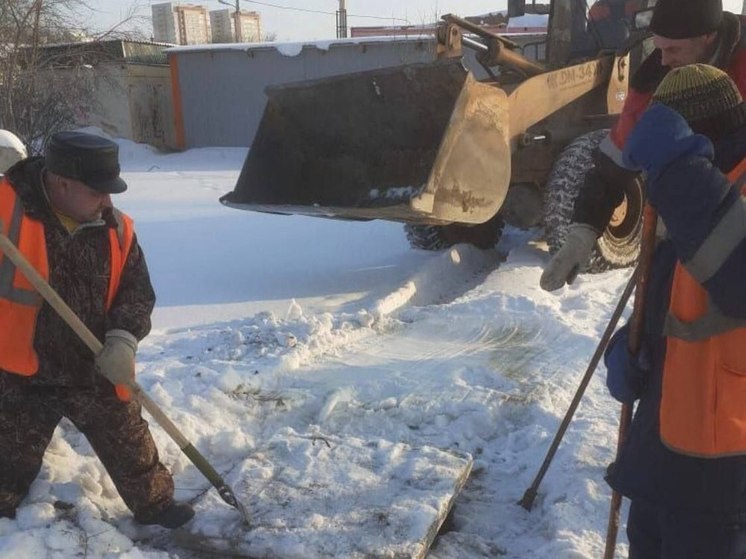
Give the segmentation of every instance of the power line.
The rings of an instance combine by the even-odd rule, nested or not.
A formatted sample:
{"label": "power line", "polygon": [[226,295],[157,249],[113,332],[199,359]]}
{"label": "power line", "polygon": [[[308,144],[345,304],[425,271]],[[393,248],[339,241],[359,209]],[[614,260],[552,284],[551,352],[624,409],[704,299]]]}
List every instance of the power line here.
{"label": "power line", "polygon": [[[242,0],[248,3],[256,4],[280,9],[310,13],[328,15],[336,15],[336,12],[299,8],[288,6],[284,6],[256,0]],[[401,18],[365,15],[348,14],[348,17],[362,18],[392,21],[391,20],[401,21],[410,24],[409,20]]]}

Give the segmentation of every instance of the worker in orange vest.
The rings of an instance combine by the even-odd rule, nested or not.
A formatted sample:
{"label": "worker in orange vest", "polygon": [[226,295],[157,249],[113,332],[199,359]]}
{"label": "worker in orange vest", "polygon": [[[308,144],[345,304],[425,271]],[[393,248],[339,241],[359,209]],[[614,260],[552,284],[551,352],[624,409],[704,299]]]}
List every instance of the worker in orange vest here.
{"label": "worker in orange vest", "polygon": [[124,192],[127,186],[120,176],[117,144],[101,137],[81,132],[60,132],[50,137],[44,157],[28,157],[10,168],[0,182],[0,218],[3,232],[103,343],[103,351],[96,357],[44,300],[9,259],[0,255],[0,480],[0,517],[13,518],[40,470],[44,453],[61,418],[68,418],[89,441],[137,522],[175,528],[190,520],[194,513],[190,505],[173,501],[173,477],[161,463],[139,403],[131,400],[128,388],[135,373],[135,356],[139,340],[149,333],[155,297],[143,255],[130,218],[112,206],[111,195]]}
{"label": "worker in orange vest", "polygon": [[647,286],[641,353],[635,357],[629,355],[626,326],[614,335],[606,351],[607,383],[614,398],[630,404],[639,399],[634,419],[616,462],[609,469],[608,480],[613,488],[631,500],[627,528],[631,559],[740,559],[746,556],[746,285],[746,108],[737,86],[726,73],[709,65],[695,64],[672,70],[656,89],[651,107],[644,113],[625,144],[624,163],[647,174],[647,200],[656,209],[666,232],[655,251]]}

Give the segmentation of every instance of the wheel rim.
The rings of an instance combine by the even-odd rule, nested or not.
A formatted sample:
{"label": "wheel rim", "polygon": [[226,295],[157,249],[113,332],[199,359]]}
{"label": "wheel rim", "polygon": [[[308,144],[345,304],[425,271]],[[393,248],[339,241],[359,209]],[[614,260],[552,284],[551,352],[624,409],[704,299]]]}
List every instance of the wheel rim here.
{"label": "wheel rim", "polygon": [[643,202],[643,188],[642,181],[638,179],[630,184],[625,190],[624,201],[615,209],[604,236],[609,241],[617,245],[623,245],[632,241],[637,237],[642,226]]}

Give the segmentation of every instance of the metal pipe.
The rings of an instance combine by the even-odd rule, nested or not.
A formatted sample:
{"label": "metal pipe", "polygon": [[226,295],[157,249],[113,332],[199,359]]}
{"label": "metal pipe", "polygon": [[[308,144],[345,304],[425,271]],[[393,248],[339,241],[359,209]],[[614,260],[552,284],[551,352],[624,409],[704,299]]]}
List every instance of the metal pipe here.
{"label": "metal pipe", "polygon": [[470,38],[462,35],[462,44],[474,50],[482,52],[489,52],[489,47],[479,41]]}
{"label": "metal pipe", "polygon": [[554,438],[542,464],[533,482],[525,492],[518,504],[528,511],[531,510],[538,492],[538,488],[548,469],[590,381],[596,369],[598,364],[624,310],[633,290],[636,285],[639,272],[636,268],[629,280],[615,308],[599,343],[591,359],[579,386]]}

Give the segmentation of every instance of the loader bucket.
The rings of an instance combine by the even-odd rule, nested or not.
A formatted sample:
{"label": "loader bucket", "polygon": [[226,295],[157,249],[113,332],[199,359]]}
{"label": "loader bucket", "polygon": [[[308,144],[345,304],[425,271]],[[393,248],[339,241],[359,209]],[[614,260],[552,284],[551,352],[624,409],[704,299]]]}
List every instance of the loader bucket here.
{"label": "loader bucket", "polygon": [[403,66],[269,88],[266,109],[234,190],[220,199],[227,206],[274,213],[311,215],[344,219],[384,219],[414,223],[482,223],[498,212],[507,191],[510,175],[510,153],[506,94],[497,87],[477,82],[458,60]]}

